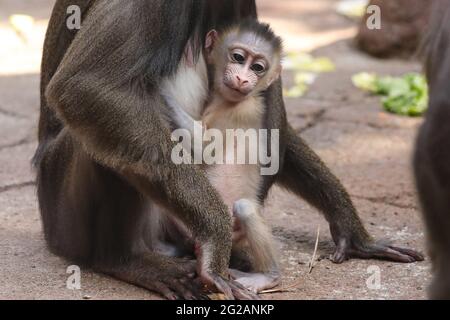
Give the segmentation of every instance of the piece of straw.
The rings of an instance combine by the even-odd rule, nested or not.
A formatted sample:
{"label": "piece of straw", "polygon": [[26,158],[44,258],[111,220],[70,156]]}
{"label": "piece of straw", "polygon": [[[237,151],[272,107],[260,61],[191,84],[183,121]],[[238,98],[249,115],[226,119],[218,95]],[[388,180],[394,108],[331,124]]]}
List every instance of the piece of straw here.
{"label": "piece of straw", "polygon": [[[291,288],[292,289],[298,287],[301,283],[303,279],[301,278],[295,281],[291,284],[283,287],[266,290],[260,292],[260,294],[280,293],[285,292],[289,292]],[[318,248],[319,239],[320,233],[320,226],[318,226],[317,231],[315,245],[314,251],[311,259],[309,263],[309,269],[308,274],[312,274],[311,273],[314,267],[314,264]]]}

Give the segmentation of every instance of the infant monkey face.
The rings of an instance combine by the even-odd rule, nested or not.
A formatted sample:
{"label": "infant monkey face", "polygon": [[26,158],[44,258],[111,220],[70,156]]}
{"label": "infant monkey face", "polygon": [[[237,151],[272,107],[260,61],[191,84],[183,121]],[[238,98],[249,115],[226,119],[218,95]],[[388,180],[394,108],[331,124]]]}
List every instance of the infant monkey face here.
{"label": "infant monkey face", "polygon": [[264,56],[259,56],[244,46],[237,46],[229,50],[228,62],[225,69],[223,80],[226,87],[235,91],[243,96],[249,95],[255,88],[259,81],[265,74],[268,63]]}
{"label": "infant monkey face", "polygon": [[278,78],[281,70],[281,40],[275,36],[267,25],[253,23],[248,25],[240,25],[229,30],[224,31],[219,34],[216,30],[211,30],[207,35],[205,42],[205,48],[208,64],[212,66],[214,82],[217,90],[224,100],[233,103],[238,103],[243,101],[249,97],[256,96],[269,87],[274,80]]}

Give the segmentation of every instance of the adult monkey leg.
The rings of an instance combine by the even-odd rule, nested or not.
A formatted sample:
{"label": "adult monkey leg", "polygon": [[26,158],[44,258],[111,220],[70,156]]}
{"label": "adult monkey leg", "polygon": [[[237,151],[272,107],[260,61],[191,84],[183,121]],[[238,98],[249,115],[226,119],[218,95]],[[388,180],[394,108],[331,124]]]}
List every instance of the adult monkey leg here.
{"label": "adult monkey leg", "polygon": [[[151,286],[153,271],[162,280],[174,277],[175,260],[151,253],[144,256],[139,249],[139,239],[132,237],[140,221],[138,196],[142,194],[179,213],[179,218],[202,244],[204,261],[199,271],[204,280],[209,281],[229,297],[250,297],[242,288],[226,280],[231,240],[231,221],[227,209],[205,177],[192,166],[175,166],[170,158],[172,147],[168,125],[164,120],[168,114],[162,115],[167,108],[159,95],[158,83],[176,69],[187,42],[197,28],[195,21],[201,21],[197,15],[202,13],[199,2],[182,1],[178,2],[137,0],[129,1],[86,0],[91,6],[80,30],[72,41],[65,31],[64,15],[54,11],[50,25],[56,27],[55,33],[62,32],[70,45],[61,62],[55,62],[57,72],[52,71],[52,64],[44,62],[65,51],[53,37],[52,30],[48,31],[44,57],[43,106],[46,110],[41,115],[40,144],[35,159],[38,170],[38,191],[46,238],[55,251],[63,255],[92,265],[100,270],[145,287]],[[100,213],[113,195],[124,207],[119,218],[109,217]],[[104,197],[96,197],[91,193],[84,193],[90,183],[95,187],[96,183],[105,188]],[[176,284],[155,284],[151,287],[167,296]],[[71,227],[88,236],[74,249],[77,231],[66,233],[60,230]],[[71,1],[59,0],[55,7],[62,11]],[[49,118],[56,124],[46,128],[45,123]],[[111,248],[107,243],[115,237],[119,237],[111,243],[119,243]],[[113,192],[111,185],[117,185],[120,192]],[[127,190],[130,195],[128,200],[121,196]],[[103,210],[117,216],[115,210]],[[52,185],[50,179],[60,179]],[[107,184],[110,177],[115,183]]]}

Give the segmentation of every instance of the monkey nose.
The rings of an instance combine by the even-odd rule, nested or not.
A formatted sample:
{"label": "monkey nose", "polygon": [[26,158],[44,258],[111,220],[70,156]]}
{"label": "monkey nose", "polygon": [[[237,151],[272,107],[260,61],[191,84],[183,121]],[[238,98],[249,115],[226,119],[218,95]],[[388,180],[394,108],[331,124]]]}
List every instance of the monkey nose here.
{"label": "monkey nose", "polygon": [[241,87],[246,85],[250,82],[247,79],[243,78],[239,77],[241,76],[236,75],[236,78],[238,86]]}

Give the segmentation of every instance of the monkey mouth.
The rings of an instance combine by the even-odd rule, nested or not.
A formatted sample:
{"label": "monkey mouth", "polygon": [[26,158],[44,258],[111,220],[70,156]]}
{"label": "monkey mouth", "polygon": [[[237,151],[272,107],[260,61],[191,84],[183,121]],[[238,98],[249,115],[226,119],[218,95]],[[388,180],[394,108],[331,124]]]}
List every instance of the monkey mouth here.
{"label": "monkey mouth", "polygon": [[243,92],[238,88],[231,86],[233,85],[225,84],[225,86],[233,92],[241,96],[246,96],[247,94]]}

